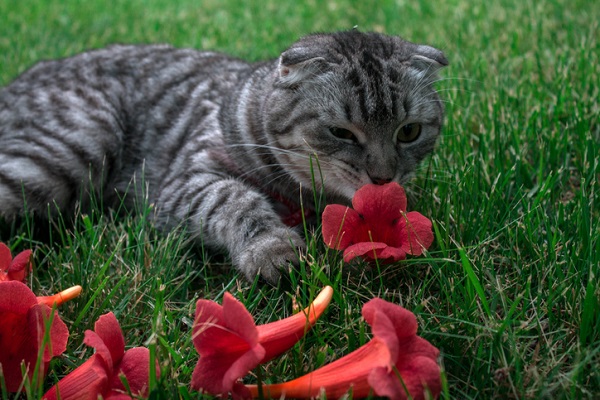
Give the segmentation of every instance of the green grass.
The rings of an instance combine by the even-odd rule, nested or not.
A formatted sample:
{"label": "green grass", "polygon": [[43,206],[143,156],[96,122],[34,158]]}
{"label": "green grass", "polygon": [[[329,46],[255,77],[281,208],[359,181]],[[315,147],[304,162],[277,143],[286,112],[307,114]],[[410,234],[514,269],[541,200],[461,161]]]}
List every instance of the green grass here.
{"label": "green grass", "polygon": [[416,180],[409,185],[409,206],[432,218],[437,239],[426,257],[415,258],[386,269],[344,265],[339,254],[325,248],[318,235],[309,234],[309,257],[292,279],[299,284],[293,293],[248,283],[236,276],[226,259],[190,246],[182,232],[159,235],[144,218],[94,214],[77,216],[75,226],[56,225],[49,240],[38,241],[30,224],[3,229],[1,239],[15,250],[34,248],[35,269],[30,282],[36,293],[47,294],[79,283],[85,288],[81,297],[59,309],[72,334],[65,356],[54,360],[42,391],[84,361],[92,352],[82,344],[83,334],[100,315],[112,310],[120,321],[129,346],[147,345],[160,361],[163,376],[150,387],[157,398],[196,398],[188,387],[197,357],[189,338],[195,301],[199,298],[219,299],[229,290],[245,304],[260,324],[292,314],[292,304],[306,305],[324,283],[333,285],[336,296],[326,315],[298,346],[261,369],[266,381],[287,381],[353,350],[368,340],[369,329],[359,316],[362,304],[375,295],[402,305],[418,315],[420,334],[440,349],[446,387],[441,398],[473,399],[512,398],[597,398],[600,394],[600,101],[600,2],[556,0],[446,1],[379,1],[376,6],[368,2],[336,1],[276,2],[162,0],[105,2],[97,1],[0,0],[0,84],[5,84],[38,59],[59,57],[114,42],[166,42],[182,46],[222,50],[253,60],[275,56],[299,36],[310,32],[352,28],[382,31],[443,48],[451,62],[438,86],[447,105],[447,122],[436,154],[424,164]]}

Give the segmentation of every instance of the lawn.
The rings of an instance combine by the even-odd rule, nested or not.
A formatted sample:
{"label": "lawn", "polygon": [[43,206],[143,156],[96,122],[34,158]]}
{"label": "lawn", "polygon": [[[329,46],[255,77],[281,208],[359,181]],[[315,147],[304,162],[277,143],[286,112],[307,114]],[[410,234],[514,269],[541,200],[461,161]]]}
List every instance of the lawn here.
{"label": "lawn", "polygon": [[198,398],[188,386],[197,358],[190,339],[195,303],[200,297],[220,301],[227,290],[243,302],[259,324],[279,319],[308,304],[326,283],[336,291],[331,306],[310,333],[290,351],[260,368],[264,382],[290,380],[348,353],[370,340],[370,330],[359,314],[363,303],[376,296],[397,303],[417,314],[420,335],[440,349],[444,387],[441,398],[464,399],[521,398],[600,398],[600,28],[600,2],[579,0],[423,1],[378,1],[376,6],[369,2],[311,0],[303,2],[220,0],[121,0],[108,3],[100,0],[0,0],[0,85],[4,85],[37,60],[65,56],[111,43],[170,43],[174,45],[224,51],[251,60],[273,58],[304,33],[353,28],[386,32],[443,49],[450,61],[438,86],[447,108],[446,124],[435,154],[423,163],[416,179],[407,186],[410,207],[433,219],[436,239],[426,255],[383,268],[344,264],[341,255],[324,247],[318,228],[308,233],[309,253],[300,270],[291,275],[294,291],[248,283],[236,275],[226,258],[189,245],[183,232],[159,233],[142,216],[118,217],[112,212],[77,215],[75,227],[58,221],[45,238],[31,221],[3,226],[0,238],[15,252],[32,248],[35,268],[28,282],[37,294],[49,294],[77,284],[84,287],[81,297],[61,307],[60,314],[71,332],[67,352],[52,361],[50,374],[39,388],[32,385],[22,397],[34,399],[93,354],[83,343],[83,335],[102,314],[113,311],[121,324],[128,346],[147,346],[160,362],[161,378],[150,382],[153,398]]}

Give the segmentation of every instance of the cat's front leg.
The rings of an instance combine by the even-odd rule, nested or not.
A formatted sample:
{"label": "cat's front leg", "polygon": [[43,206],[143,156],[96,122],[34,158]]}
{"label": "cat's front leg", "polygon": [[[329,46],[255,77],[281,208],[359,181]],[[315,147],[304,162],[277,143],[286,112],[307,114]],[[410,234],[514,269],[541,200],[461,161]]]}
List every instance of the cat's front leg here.
{"label": "cat's front leg", "polygon": [[251,281],[259,274],[268,282],[274,285],[280,280],[282,272],[286,276],[289,268],[298,266],[300,252],[304,251],[305,243],[298,233],[288,227],[282,226],[271,226],[261,233],[245,241],[243,245],[229,251],[235,266],[239,270]]}
{"label": "cat's front leg", "polygon": [[270,203],[264,195],[245,183],[231,178],[227,178],[206,174],[186,179],[185,185],[180,186],[181,193],[172,193],[169,199],[163,203],[162,212],[174,213],[180,218],[186,218],[190,232],[207,246],[227,250],[235,267],[251,281],[259,274],[271,284],[276,284],[279,280],[282,271],[299,264],[298,254],[305,246],[305,242],[297,232],[283,224]]}

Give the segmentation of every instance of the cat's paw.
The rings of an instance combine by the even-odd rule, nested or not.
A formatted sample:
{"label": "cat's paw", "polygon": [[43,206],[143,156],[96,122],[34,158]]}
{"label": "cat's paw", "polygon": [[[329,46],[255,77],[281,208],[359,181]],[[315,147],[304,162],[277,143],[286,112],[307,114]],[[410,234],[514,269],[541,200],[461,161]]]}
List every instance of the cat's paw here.
{"label": "cat's paw", "polygon": [[267,233],[254,238],[238,255],[233,257],[234,263],[239,270],[242,271],[248,280],[252,281],[259,275],[270,284],[275,285],[279,282],[282,273],[287,274],[289,269],[299,265],[299,255],[305,249],[306,245],[303,239],[297,233],[290,229],[284,228],[276,228]]}

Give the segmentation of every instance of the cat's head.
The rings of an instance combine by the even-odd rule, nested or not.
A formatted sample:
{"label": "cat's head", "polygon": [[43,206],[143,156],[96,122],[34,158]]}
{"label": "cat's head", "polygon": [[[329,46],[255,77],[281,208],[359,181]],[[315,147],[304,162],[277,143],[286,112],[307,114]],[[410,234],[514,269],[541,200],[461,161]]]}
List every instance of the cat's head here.
{"label": "cat's head", "polygon": [[[429,46],[413,44],[398,37],[352,30],[330,34],[315,34],[300,39],[281,55],[274,83],[274,90],[267,104],[266,134],[285,151],[277,152],[278,160],[298,182],[309,188],[315,176],[318,186],[322,175],[326,192],[349,200],[358,188],[368,183],[405,182],[412,176],[419,162],[433,150],[443,122],[443,106],[434,87],[437,71],[448,63],[442,52]],[[312,172],[307,159],[310,155],[314,157]]]}

